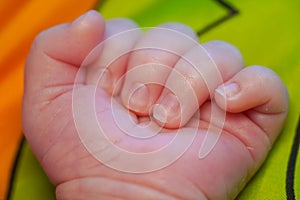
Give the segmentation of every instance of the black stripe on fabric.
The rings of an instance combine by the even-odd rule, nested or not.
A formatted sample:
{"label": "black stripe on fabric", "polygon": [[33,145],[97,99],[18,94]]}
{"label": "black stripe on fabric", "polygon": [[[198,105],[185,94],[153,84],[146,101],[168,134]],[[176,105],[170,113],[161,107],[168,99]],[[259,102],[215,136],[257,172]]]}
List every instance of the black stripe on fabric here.
{"label": "black stripe on fabric", "polygon": [[289,159],[288,164],[286,175],[286,192],[287,200],[296,200],[294,188],[295,173],[295,169],[297,161],[297,156],[299,151],[300,137],[300,119],[298,122],[298,125],[295,136],[291,151]]}
{"label": "black stripe on fabric", "polygon": [[200,36],[204,34],[214,28],[221,24],[230,19],[236,15],[239,14],[239,10],[238,10],[230,4],[227,2],[223,0],[215,0],[217,3],[228,11],[228,14],[206,26],[200,30],[198,32],[197,30],[197,35]]}
{"label": "black stripe on fabric", "polygon": [[22,153],[23,148],[25,143],[25,138],[23,135],[21,139],[20,139],[18,151],[17,150],[16,155],[13,166],[12,166],[10,179],[7,193],[6,199],[9,200],[11,199],[14,186],[14,182],[16,177],[18,165],[19,163],[20,157]]}
{"label": "black stripe on fabric", "polygon": [[[228,14],[217,20],[209,24],[203,28],[197,31],[197,35],[199,36],[202,35],[207,32],[221,24],[230,19],[239,13],[239,10],[238,10],[230,4],[227,2],[223,0],[213,0],[228,11]],[[100,0],[95,9],[100,11],[102,7],[107,1],[108,0]]]}

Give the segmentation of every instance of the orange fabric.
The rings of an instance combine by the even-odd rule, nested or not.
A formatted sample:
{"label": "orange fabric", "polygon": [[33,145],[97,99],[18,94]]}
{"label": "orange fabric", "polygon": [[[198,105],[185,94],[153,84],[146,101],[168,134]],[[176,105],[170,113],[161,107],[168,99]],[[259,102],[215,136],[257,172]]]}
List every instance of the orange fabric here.
{"label": "orange fabric", "polygon": [[35,36],[42,30],[57,24],[70,21],[90,9],[95,7],[97,0],[48,0],[44,1],[36,0],[24,0],[22,1],[14,0],[8,1],[0,1],[0,87],[0,147],[0,200],[4,199],[7,188],[10,175],[11,169],[17,149],[22,130],[21,127],[21,102],[23,86],[23,68],[26,55]]}

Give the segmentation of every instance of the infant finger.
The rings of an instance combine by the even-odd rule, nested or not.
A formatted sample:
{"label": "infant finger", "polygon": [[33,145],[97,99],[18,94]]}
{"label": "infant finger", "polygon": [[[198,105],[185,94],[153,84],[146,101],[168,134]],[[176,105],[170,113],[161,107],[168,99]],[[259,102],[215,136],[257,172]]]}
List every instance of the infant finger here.
{"label": "infant finger", "polygon": [[182,24],[172,23],[168,23],[160,26],[160,27],[149,30],[144,36],[140,38],[136,45],[133,53],[131,54],[125,79],[121,94],[121,98],[124,105],[131,110],[140,115],[148,115],[151,107],[160,95],[163,85],[170,71],[181,55],[193,46],[197,44],[197,37],[192,29]]}
{"label": "infant finger", "polygon": [[220,84],[232,77],[232,76],[243,68],[243,60],[239,51],[231,45],[227,43],[219,41],[213,41],[202,45],[199,45],[187,52],[182,59],[177,62],[166,83],[165,88],[153,109],[153,117],[162,125],[167,128],[177,128],[186,124],[202,104],[211,97],[216,87]]}
{"label": "infant finger", "polygon": [[[32,104],[36,104],[36,102],[45,102],[53,99],[71,88],[74,82],[79,67],[91,50],[101,42],[104,32],[104,21],[101,15],[95,11],[90,11],[70,23],[56,26],[44,31],[38,35],[33,43],[25,65],[25,80],[24,91],[26,91],[24,95],[24,102],[30,99]],[[36,92],[40,95],[35,95]]]}
{"label": "infant finger", "polygon": [[282,126],[288,110],[288,94],[284,85],[278,76],[271,70],[267,68],[259,66],[252,66],[244,69],[235,75],[234,77],[224,84],[220,85],[215,92],[215,99],[217,104],[224,110],[235,113],[246,111],[247,116],[257,124],[269,137],[270,141],[274,141]]}
{"label": "infant finger", "polygon": [[89,84],[97,85],[105,90],[110,94],[115,95],[119,92],[122,82],[120,79],[123,75],[126,70],[127,61],[128,59],[130,50],[132,49],[140,35],[140,31],[135,23],[129,19],[125,19],[120,18],[106,21],[106,25],[103,42],[95,49],[94,53],[101,55],[97,55],[97,59],[87,66],[86,83]]}
{"label": "infant finger", "polygon": [[[33,43],[25,64],[24,87],[24,91],[22,111],[22,127],[27,140],[39,159],[46,155],[53,144],[48,141],[54,141],[61,136],[59,130],[63,130],[67,123],[72,121],[72,109],[71,111],[72,100],[71,95],[74,84],[82,84],[83,82],[76,80],[79,68],[82,63],[91,50],[95,48],[102,40],[104,29],[104,21],[101,15],[96,11],[89,11],[71,23],[56,26],[44,31],[38,35]],[[50,120],[51,116],[55,121]]]}

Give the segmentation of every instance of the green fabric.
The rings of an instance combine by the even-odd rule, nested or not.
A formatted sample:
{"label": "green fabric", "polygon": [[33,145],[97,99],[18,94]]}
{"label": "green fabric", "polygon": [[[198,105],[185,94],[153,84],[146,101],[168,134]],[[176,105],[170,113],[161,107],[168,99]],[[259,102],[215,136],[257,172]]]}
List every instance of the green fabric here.
{"label": "green fabric", "polygon": [[[278,139],[263,166],[247,186],[241,193],[237,199],[242,200],[276,200],[287,199],[286,194],[286,174],[288,162],[297,126],[300,108],[299,101],[300,96],[299,83],[298,79],[300,74],[300,39],[299,35],[300,29],[300,1],[296,0],[283,1],[279,0],[251,1],[253,0],[232,0],[227,1],[236,8],[240,13],[222,23],[199,37],[201,42],[218,39],[227,41],[237,46],[241,51],[244,57],[246,66],[256,64],[268,66],[278,73],[288,88],[290,95],[290,110],[286,125],[282,133]],[[201,29],[226,15],[228,11],[214,0],[133,0],[129,1],[119,0],[105,0],[98,9],[106,19],[114,17],[128,17],[136,20],[141,27],[155,26],[162,22],[171,21],[176,21],[185,23],[189,25],[197,31]],[[13,199],[16,200],[33,199],[54,199],[53,188],[43,174],[37,163],[26,147],[27,150],[21,161],[16,175]],[[296,199],[300,199],[300,153],[298,153],[295,176],[295,187]]]}
{"label": "green fabric", "polygon": [[55,200],[55,190],[53,186],[48,179],[29,147],[27,143],[24,143],[22,147],[20,155],[14,182],[14,186],[11,194],[12,194],[10,199],[15,200]]}

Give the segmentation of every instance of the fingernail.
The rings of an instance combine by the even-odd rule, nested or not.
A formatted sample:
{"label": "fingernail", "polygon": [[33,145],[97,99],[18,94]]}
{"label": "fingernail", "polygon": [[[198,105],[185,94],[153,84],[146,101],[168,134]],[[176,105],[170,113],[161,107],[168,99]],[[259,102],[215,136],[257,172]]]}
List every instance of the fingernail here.
{"label": "fingernail", "polygon": [[141,83],[137,83],[133,88],[133,93],[130,97],[129,95],[129,108],[137,112],[144,112],[147,107],[148,106],[150,97],[149,96],[149,90],[147,86]]}
{"label": "fingernail", "polygon": [[219,94],[224,97],[225,97],[229,98],[235,96],[238,92],[239,94],[240,89],[239,85],[236,83],[231,83],[227,84],[224,84],[217,88],[216,91]]}
{"label": "fingernail", "polygon": [[167,119],[173,118],[173,117],[177,116],[179,111],[180,105],[175,95],[171,93],[170,93],[164,97],[159,104],[156,104],[153,109],[153,117],[157,120],[162,123],[166,123]]}
{"label": "fingernail", "polygon": [[155,104],[153,108],[153,117],[160,122],[164,124],[165,124],[167,120],[167,116],[166,109],[164,108],[165,107],[159,104]]}
{"label": "fingernail", "polygon": [[104,69],[100,71],[100,79],[98,83],[98,87],[99,86],[103,89],[107,91],[110,91],[111,87],[112,87],[113,83],[110,72],[106,69]]}

